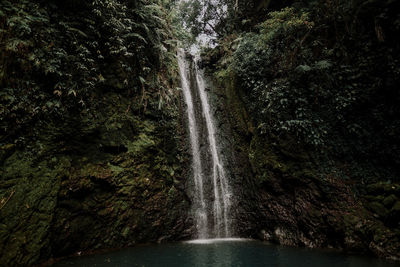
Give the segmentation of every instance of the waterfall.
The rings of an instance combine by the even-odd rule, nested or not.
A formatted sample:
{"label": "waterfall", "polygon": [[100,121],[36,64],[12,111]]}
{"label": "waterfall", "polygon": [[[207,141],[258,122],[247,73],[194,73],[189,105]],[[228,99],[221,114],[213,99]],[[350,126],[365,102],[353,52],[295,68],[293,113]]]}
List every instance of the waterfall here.
{"label": "waterfall", "polygon": [[[199,238],[226,237],[231,237],[231,221],[230,217],[231,199],[231,194],[223,164],[220,156],[215,134],[216,130],[206,91],[203,73],[197,66],[197,57],[194,61],[193,75],[191,76],[189,65],[184,53],[181,49],[178,54],[178,60],[182,84],[182,88],[185,102],[187,106],[188,123],[192,158],[192,167],[194,183],[193,211],[195,215],[196,227]],[[207,146],[207,156],[202,156],[200,150],[201,138],[198,136],[207,136],[202,144]],[[195,76],[194,83],[190,84],[190,77]],[[198,120],[196,117],[196,113],[203,115]],[[196,101],[200,101],[200,105],[194,105]],[[204,123],[206,127],[201,127],[200,123]],[[210,166],[210,170],[205,170],[206,166]],[[211,192],[205,192],[209,187]],[[199,129],[203,129],[203,133],[199,132]],[[209,160],[212,162],[204,162],[204,160]]]}
{"label": "waterfall", "polygon": [[200,238],[208,238],[208,231],[207,227],[208,222],[208,218],[206,210],[206,205],[204,197],[203,181],[202,166],[200,156],[199,148],[197,123],[194,111],[193,99],[189,85],[188,79],[187,66],[184,52],[179,49],[178,61],[180,72],[184,100],[187,106],[187,113],[188,119],[190,140],[192,159],[192,167],[194,179],[196,195],[195,193],[193,204],[194,202],[193,207],[195,211],[195,218],[197,231]]}

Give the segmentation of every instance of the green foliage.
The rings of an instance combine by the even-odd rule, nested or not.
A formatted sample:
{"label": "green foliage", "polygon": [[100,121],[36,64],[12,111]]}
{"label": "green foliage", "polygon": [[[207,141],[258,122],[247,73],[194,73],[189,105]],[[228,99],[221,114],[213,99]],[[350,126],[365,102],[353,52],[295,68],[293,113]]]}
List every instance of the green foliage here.
{"label": "green foliage", "polygon": [[309,31],[314,27],[314,22],[310,22],[310,16],[308,12],[300,12],[296,11],[293,7],[287,7],[281,10],[269,13],[270,18],[265,21],[259,25],[261,35],[266,43],[270,42],[280,36],[288,37],[289,36],[295,40],[300,37],[305,32]]}
{"label": "green foliage", "polygon": [[[321,145],[323,136],[326,132],[325,127],[313,127],[313,125],[323,125],[320,118],[314,114],[311,105],[314,96],[310,95],[308,91],[304,91],[299,88],[294,88],[288,80],[281,76],[289,69],[293,69],[294,59],[291,53],[281,54],[289,49],[295,51],[301,44],[303,39],[308,35],[314,24],[309,21],[309,13],[299,13],[293,8],[286,8],[280,11],[270,13],[270,18],[258,26],[260,34],[252,33],[245,35],[233,57],[233,67],[244,85],[250,90],[251,108],[260,120],[258,127],[262,133],[271,132],[290,133],[312,145]],[[300,75],[324,68],[330,68],[327,60],[313,64],[308,62],[295,68],[296,72]]]}
{"label": "green foliage", "polygon": [[226,72],[233,72],[238,79],[238,85],[244,92],[245,101],[260,134],[289,137],[297,140],[298,144],[307,146],[315,151],[343,157],[356,157],[368,160],[380,160],[386,164],[400,164],[398,143],[400,110],[396,104],[400,99],[397,89],[399,82],[399,46],[392,36],[399,36],[399,29],[391,26],[390,21],[399,21],[398,15],[391,11],[397,5],[389,1],[349,1],[313,1],[305,3],[298,1],[291,7],[268,13],[268,18],[256,26],[252,32],[244,32],[234,38],[220,39],[219,47],[213,50],[221,53],[218,64],[220,77],[226,77]]}
{"label": "green foliage", "polygon": [[238,12],[236,5],[238,1],[232,0],[208,1],[195,0],[193,1],[181,1],[177,7],[180,19],[179,23],[191,34],[191,38],[187,40],[194,44],[197,37],[202,35],[211,39],[216,38],[220,38],[235,29],[235,20],[239,20],[237,16]]}
{"label": "green foliage", "polygon": [[163,104],[171,102],[175,93],[173,89],[173,81],[177,76],[176,68],[174,30],[171,26],[171,18],[164,6],[168,1],[161,3],[156,0],[125,1],[121,0],[83,1],[30,1],[26,0],[10,1],[5,0],[0,3],[0,84],[2,88],[0,92],[0,135],[1,139],[14,135],[29,124],[50,116],[61,119],[68,114],[72,116],[90,114],[97,105],[101,105],[101,99],[94,100],[101,92],[117,90],[122,94],[132,97],[136,104],[141,103],[143,107],[161,108]]}
{"label": "green foliage", "polygon": [[285,0],[274,1],[268,0],[243,0],[245,1],[231,0],[205,1],[201,0],[192,0],[190,1],[180,1],[178,9],[179,11],[181,22],[186,30],[191,32],[192,38],[189,40],[193,43],[197,37],[204,34],[217,39],[226,37],[226,35],[245,30],[251,30],[251,27],[266,19],[267,10],[276,10],[288,5],[293,1]]}

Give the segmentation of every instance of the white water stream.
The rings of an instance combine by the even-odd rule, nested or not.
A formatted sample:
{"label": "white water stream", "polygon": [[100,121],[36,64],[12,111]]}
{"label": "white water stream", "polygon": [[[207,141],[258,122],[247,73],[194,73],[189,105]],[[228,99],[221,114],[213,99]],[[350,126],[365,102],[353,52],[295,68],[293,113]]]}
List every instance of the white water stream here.
{"label": "white water stream", "polygon": [[195,192],[194,203],[196,226],[199,238],[208,238],[208,232],[207,228],[208,222],[208,218],[206,208],[206,204],[204,199],[203,178],[202,166],[200,157],[198,137],[198,129],[195,115],[194,111],[193,100],[191,92],[189,85],[188,76],[188,68],[187,63],[185,59],[185,54],[183,50],[179,50],[178,61],[180,72],[184,100],[187,106],[187,111],[189,127],[190,140],[192,159],[192,167],[195,185]]}
{"label": "white water stream", "polygon": [[[195,216],[197,232],[200,239],[211,238],[217,237],[218,238],[231,236],[231,220],[230,216],[231,202],[231,194],[223,164],[220,156],[215,134],[216,132],[214,121],[209,104],[204,81],[203,73],[197,66],[197,61],[195,58],[194,67],[195,80],[196,84],[195,88],[190,88],[190,72],[189,63],[186,59],[184,51],[180,50],[178,56],[178,60],[182,84],[183,95],[187,106],[187,110],[192,158],[192,167],[194,179],[195,191],[193,206]],[[203,164],[200,150],[199,128],[206,130],[208,150],[212,164]],[[202,115],[206,127],[200,127],[199,123],[196,119],[195,108],[192,90],[198,90],[197,94],[200,99]],[[203,167],[211,165],[210,178],[204,174]],[[207,187],[203,185],[210,183],[212,188],[212,194],[203,191]],[[209,222],[209,217],[213,218],[213,223]],[[212,210],[206,209],[212,206]],[[211,225],[212,229],[209,229]]]}

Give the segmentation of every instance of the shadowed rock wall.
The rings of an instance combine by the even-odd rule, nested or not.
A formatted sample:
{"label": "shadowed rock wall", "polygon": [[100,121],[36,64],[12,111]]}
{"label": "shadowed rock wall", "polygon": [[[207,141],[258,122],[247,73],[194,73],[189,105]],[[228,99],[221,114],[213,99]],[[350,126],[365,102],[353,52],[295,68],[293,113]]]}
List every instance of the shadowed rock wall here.
{"label": "shadowed rock wall", "polygon": [[351,167],[330,159],[334,166],[327,171],[323,166],[329,159],[319,158],[287,136],[270,136],[260,134],[253,126],[252,120],[243,101],[243,92],[238,88],[234,77],[230,77],[218,83],[210,71],[209,75],[215,84],[209,87],[213,99],[216,117],[219,122],[220,139],[224,144],[227,167],[233,180],[237,206],[235,217],[238,236],[253,237],[286,245],[342,249],[348,251],[371,254],[392,259],[399,259],[400,238],[399,225],[400,184],[379,182],[366,185],[358,185],[350,179],[344,179],[338,174],[347,169],[347,175],[352,176]]}
{"label": "shadowed rock wall", "polygon": [[45,259],[67,255],[82,251],[128,246],[140,242],[151,242],[182,239],[189,237],[190,233],[184,231],[191,226],[186,221],[186,214],[190,204],[185,192],[184,168],[187,164],[184,135],[185,131],[180,121],[180,116],[168,115],[158,111],[142,111],[129,108],[130,100],[115,94],[107,94],[107,104],[97,113],[98,117],[88,122],[84,122],[84,118],[72,118],[66,124],[58,125],[52,122],[43,127],[41,136],[23,147],[11,145],[1,147],[2,157],[0,191],[1,196],[0,225],[0,235],[1,263],[7,265],[29,265]]}

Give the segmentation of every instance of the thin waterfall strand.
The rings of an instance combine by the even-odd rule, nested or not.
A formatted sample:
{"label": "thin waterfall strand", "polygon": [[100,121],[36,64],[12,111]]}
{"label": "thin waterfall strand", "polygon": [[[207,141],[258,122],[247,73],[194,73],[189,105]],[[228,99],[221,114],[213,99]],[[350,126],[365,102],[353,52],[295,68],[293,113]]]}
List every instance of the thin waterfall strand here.
{"label": "thin waterfall strand", "polygon": [[[193,205],[197,230],[199,238],[212,238],[231,237],[231,221],[230,217],[231,201],[231,194],[224,168],[219,153],[219,149],[217,145],[214,122],[205,89],[205,84],[203,74],[197,67],[197,58],[195,58],[194,65],[195,86],[192,89],[189,82],[192,72],[188,71],[189,67],[183,50],[179,50],[178,55],[178,60],[182,84],[183,95],[187,106],[187,110],[192,158],[192,166],[195,190]],[[211,167],[210,177],[203,174],[208,172],[203,172],[203,166],[208,166],[208,164],[203,162],[199,147],[200,143],[199,135],[207,138],[208,151],[211,162]],[[198,95],[201,104],[197,108],[201,110],[206,127],[204,133],[198,132],[201,128],[196,120],[195,106],[193,97]],[[204,188],[211,188],[213,196],[204,192]],[[212,224],[213,230],[208,229]],[[209,221],[209,218],[213,218],[213,222]],[[212,210],[206,209],[212,206]],[[190,90],[198,90],[196,92]]]}
{"label": "thin waterfall strand", "polygon": [[194,198],[195,216],[197,232],[200,239],[204,238],[208,238],[208,218],[206,208],[206,203],[204,198],[203,179],[202,165],[201,163],[198,139],[198,129],[195,115],[193,105],[193,100],[189,85],[188,79],[187,66],[185,58],[185,54],[182,50],[178,50],[178,61],[180,72],[183,93],[185,102],[187,106],[187,112],[189,124],[189,130],[190,140],[192,159],[192,167],[195,185],[195,190],[196,194]]}
{"label": "thin waterfall strand", "polygon": [[222,162],[220,159],[219,152],[216,142],[214,122],[208,100],[205,90],[205,86],[203,74],[197,67],[197,58],[195,61],[195,69],[197,85],[199,92],[203,113],[207,125],[209,149],[211,153],[213,169],[212,176],[213,174],[214,202],[213,208],[214,210],[214,232],[217,237],[230,237],[231,233],[230,220],[229,216],[231,203],[231,196],[230,191]]}

